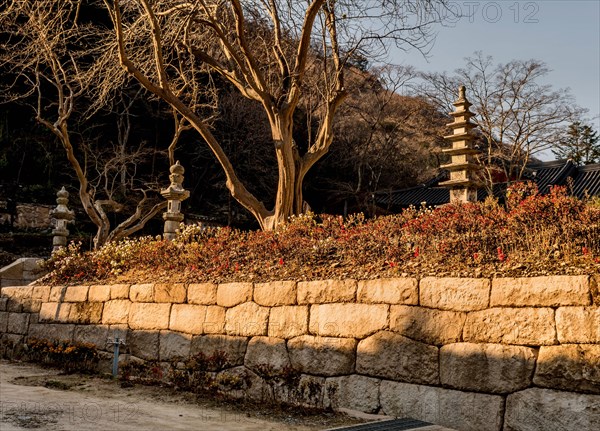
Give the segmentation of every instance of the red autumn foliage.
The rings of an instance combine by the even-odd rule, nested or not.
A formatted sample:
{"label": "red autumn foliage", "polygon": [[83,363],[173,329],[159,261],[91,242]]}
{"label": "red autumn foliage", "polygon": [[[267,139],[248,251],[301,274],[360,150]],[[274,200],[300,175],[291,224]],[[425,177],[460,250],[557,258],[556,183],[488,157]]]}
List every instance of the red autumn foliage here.
{"label": "red autumn foliage", "polygon": [[112,243],[96,251],[81,253],[75,244],[57,254],[47,263],[52,272],[44,281],[58,283],[77,283],[85,281],[135,281],[163,279],[186,281],[214,281],[337,278],[347,277],[368,278],[408,275],[458,275],[481,276],[501,273],[506,275],[577,274],[600,272],[600,207],[568,196],[563,188],[555,188],[547,195],[539,195],[533,186],[519,183],[508,190],[506,207],[492,200],[468,204],[450,204],[434,209],[409,209],[397,215],[365,220],[361,214],[350,217],[308,215],[292,219],[288,224],[273,232],[257,231],[241,231],[229,228],[203,228],[199,226],[185,226],[176,240],[171,242],[147,237]]}

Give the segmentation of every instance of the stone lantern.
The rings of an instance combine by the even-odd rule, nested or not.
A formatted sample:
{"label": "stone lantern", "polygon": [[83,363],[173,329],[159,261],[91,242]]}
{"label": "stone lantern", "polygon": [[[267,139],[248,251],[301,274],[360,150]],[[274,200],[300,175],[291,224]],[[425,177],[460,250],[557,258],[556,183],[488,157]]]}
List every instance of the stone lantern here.
{"label": "stone lantern", "polygon": [[169,168],[171,173],[169,177],[171,182],[170,186],[163,190],[161,190],[161,194],[168,202],[167,211],[163,215],[163,219],[165,220],[164,231],[164,238],[167,240],[173,240],[176,236],[176,231],[180,224],[183,220],[184,216],[181,212],[181,202],[189,197],[190,192],[184,189],[182,185],[183,183],[185,169],[180,164],[178,160],[176,163]]}
{"label": "stone lantern", "polygon": [[475,202],[477,199],[477,190],[480,185],[475,176],[475,172],[481,168],[474,157],[480,152],[472,147],[475,137],[471,131],[477,126],[469,120],[476,115],[468,110],[472,104],[466,99],[465,92],[465,86],[459,87],[459,98],[453,103],[455,110],[449,114],[454,117],[454,121],[447,126],[453,129],[453,134],[443,137],[452,143],[452,147],[442,151],[451,156],[451,163],[440,166],[450,171],[450,180],[442,182],[438,185],[450,188],[450,202]]}
{"label": "stone lantern", "polygon": [[69,232],[66,225],[74,220],[74,212],[67,207],[69,194],[63,186],[60,191],[57,192],[57,207],[53,209],[50,213],[53,221],[54,227],[52,231],[53,237],[53,248],[52,253],[54,253],[67,245],[67,239]]}

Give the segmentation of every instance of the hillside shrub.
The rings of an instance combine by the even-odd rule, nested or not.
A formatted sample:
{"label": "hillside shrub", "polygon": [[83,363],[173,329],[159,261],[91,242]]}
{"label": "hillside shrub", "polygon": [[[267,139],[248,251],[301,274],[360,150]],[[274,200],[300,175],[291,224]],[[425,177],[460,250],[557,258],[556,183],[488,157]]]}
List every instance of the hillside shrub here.
{"label": "hillside shrub", "polygon": [[79,244],[73,244],[53,256],[46,264],[51,272],[44,281],[54,283],[78,283],[92,281],[137,281],[164,279],[184,281],[216,281],[291,279],[295,280],[335,277],[369,278],[409,274],[426,275],[487,276],[499,273],[519,275],[572,274],[600,272],[600,207],[569,196],[564,188],[554,187],[548,195],[539,195],[534,185],[516,184],[508,190],[506,207],[491,199],[479,203],[450,204],[437,208],[409,208],[400,214],[367,220],[360,214],[344,219],[339,216],[309,214],[292,218],[287,225],[275,231],[242,231],[227,227],[207,228],[197,225],[183,226],[177,239],[169,242],[159,238],[143,237],[108,244],[99,250],[82,253]]}

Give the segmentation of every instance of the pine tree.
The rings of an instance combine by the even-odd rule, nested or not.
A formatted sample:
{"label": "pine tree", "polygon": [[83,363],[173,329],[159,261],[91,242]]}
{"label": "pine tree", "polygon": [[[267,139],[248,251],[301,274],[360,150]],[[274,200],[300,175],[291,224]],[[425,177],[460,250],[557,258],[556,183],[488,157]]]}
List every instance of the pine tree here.
{"label": "pine tree", "polygon": [[577,121],[570,125],[566,134],[565,138],[560,141],[552,151],[558,158],[569,158],[576,164],[580,165],[600,162],[600,137],[597,132],[590,126]]}

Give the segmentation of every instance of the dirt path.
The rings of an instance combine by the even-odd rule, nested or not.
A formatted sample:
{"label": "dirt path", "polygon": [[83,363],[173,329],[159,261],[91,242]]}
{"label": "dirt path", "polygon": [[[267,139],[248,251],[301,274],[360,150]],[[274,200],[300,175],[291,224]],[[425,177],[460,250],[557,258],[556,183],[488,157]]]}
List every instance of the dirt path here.
{"label": "dirt path", "polygon": [[51,431],[103,431],[108,430],[139,431],[160,430],[247,431],[322,430],[354,421],[330,415],[322,415],[301,417],[283,412],[272,413],[267,410],[240,410],[230,406],[219,407],[195,399],[193,395],[176,393],[167,389],[138,386],[131,388],[121,388],[118,383],[103,378],[75,375],[60,375],[58,371],[27,364],[0,361],[0,430],[13,431],[27,429],[41,429]]}

